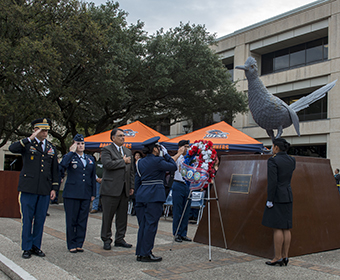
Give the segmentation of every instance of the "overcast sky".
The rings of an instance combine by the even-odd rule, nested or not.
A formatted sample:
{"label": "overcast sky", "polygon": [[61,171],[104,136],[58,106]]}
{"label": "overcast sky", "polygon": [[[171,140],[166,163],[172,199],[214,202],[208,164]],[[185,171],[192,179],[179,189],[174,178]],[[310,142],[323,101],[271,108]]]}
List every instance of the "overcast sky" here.
{"label": "overcast sky", "polygon": [[[136,23],[138,19],[145,23],[144,29],[151,35],[162,27],[166,30],[179,26],[180,22],[205,25],[207,29],[210,33],[216,33],[218,38],[230,34],[237,30],[294,9],[316,1],[304,0],[209,0],[122,0],[117,2],[119,2],[120,8],[129,13],[127,20],[130,23]],[[105,4],[107,0],[88,0],[85,2],[94,2],[96,5]]]}

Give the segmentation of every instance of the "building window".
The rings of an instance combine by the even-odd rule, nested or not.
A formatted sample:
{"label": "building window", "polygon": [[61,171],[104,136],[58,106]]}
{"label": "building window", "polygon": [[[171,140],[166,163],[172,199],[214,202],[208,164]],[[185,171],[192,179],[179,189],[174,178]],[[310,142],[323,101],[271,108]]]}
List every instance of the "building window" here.
{"label": "building window", "polygon": [[228,71],[231,76],[231,80],[233,81],[234,77],[234,64],[232,63],[230,64],[224,64],[225,68],[227,68]]}
{"label": "building window", "polygon": [[322,144],[324,145],[319,145],[299,146],[291,146],[288,152],[288,154],[292,155],[305,156],[317,157],[326,158],[327,156],[327,149],[326,144]]}
{"label": "building window", "polygon": [[261,71],[262,75],[274,73],[299,67],[307,65],[324,61],[328,59],[328,37],[327,37],[298,45],[266,54],[262,55],[262,64]]}
{"label": "building window", "polygon": [[[327,117],[327,94],[326,96],[319,100],[313,103],[307,108],[297,113],[298,117],[299,117],[299,121],[308,121],[322,119],[326,119]],[[299,99],[306,95],[297,95],[299,96],[293,96],[284,98],[280,98],[289,105],[295,102]]]}

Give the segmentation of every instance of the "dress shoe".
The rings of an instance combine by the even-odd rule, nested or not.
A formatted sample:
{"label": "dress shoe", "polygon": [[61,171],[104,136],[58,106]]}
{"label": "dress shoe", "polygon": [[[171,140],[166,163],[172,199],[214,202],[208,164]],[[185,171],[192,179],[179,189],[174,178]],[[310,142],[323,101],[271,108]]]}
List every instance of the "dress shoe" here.
{"label": "dress shoe", "polygon": [[22,253],[22,257],[26,259],[31,258],[31,251],[29,250],[24,250],[23,255]]}
{"label": "dress shoe", "polygon": [[46,213],[46,216],[50,216],[50,214],[48,213]]}
{"label": "dress shoe", "polygon": [[81,248],[77,248],[76,251],[79,252],[83,252],[85,251]]}
{"label": "dress shoe", "polygon": [[274,262],[268,261],[267,260],[266,264],[269,265],[273,266],[278,265],[282,266],[283,264],[283,259],[282,258],[280,259],[279,260]]}
{"label": "dress shoe", "polygon": [[182,242],[182,238],[181,237],[177,235],[176,237],[175,235],[175,241],[178,242]]}
{"label": "dress shoe", "polygon": [[162,261],[162,257],[157,257],[152,254],[148,255],[150,256],[141,256],[141,262],[158,262]]}
{"label": "dress shoe", "polygon": [[77,253],[77,249],[72,249],[68,251],[71,253]]}
{"label": "dress shoe", "polygon": [[90,212],[90,214],[93,214],[98,212],[98,210],[94,209],[93,208]]}
{"label": "dress shoe", "polygon": [[283,258],[283,265],[287,266],[289,261],[289,259],[287,258]]}
{"label": "dress shoe", "polygon": [[111,244],[107,243],[104,243],[103,249],[106,250],[111,250]]}
{"label": "dress shoe", "polygon": [[31,250],[31,254],[33,254],[40,257],[45,257],[45,254],[38,248],[34,246],[33,246]]}
{"label": "dress shoe", "polygon": [[183,237],[182,235],[181,238],[184,242],[185,241],[191,242],[192,240],[186,236]]}
{"label": "dress shoe", "polygon": [[136,259],[137,261],[141,261],[141,256],[139,255],[137,255]]}
{"label": "dress shoe", "polygon": [[130,244],[126,243],[124,240],[120,242],[115,242],[115,246],[118,247],[131,248],[132,246],[132,244]]}

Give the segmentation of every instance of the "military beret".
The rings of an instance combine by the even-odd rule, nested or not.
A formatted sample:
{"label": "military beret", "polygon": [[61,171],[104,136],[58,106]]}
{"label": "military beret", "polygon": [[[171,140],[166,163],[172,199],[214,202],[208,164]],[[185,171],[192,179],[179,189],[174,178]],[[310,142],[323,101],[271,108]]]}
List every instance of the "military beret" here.
{"label": "military beret", "polygon": [[40,118],[38,119],[37,119],[31,122],[31,124],[34,128],[38,128],[46,130],[50,130],[51,126],[52,126],[51,124],[51,120],[47,118]]}
{"label": "military beret", "polygon": [[74,141],[79,142],[84,142],[84,138],[82,134],[76,134],[73,139]]}
{"label": "military beret", "polygon": [[147,146],[157,143],[160,138],[161,137],[157,136],[152,138],[151,138],[147,140],[142,143],[143,146]]}
{"label": "military beret", "polygon": [[178,146],[181,147],[186,145],[190,143],[190,140],[181,140],[178,142]]}

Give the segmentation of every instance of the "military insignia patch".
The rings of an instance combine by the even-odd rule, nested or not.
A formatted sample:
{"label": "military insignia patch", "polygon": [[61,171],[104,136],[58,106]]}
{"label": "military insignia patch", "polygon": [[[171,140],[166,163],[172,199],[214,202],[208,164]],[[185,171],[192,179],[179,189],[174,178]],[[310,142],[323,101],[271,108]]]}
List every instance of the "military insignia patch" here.
{"label": "military insignia patch", "polygon": [[34,156],[32,154],[31,159],[32,160],[34,160]]}
{"label": "military insignia patch", "polygon": [[183,177],[185,177],[187,173],[187,169],[186,168],[182,168],[180,172]]}
{"label": "military insignia patch", "polygon": [[35,152],[37,151],[35,147],[34,146],[30,146],[30,152],[36,153]]}
{"label": "military insignia patch", "polygon": [[187,178],[190,179],[192,178],[194,174],[192,170],[189,170],[187,173]]}
{"label": "military insignia patch", "polygon": [[201,176],[200,172],[195,172],[194,175],[194,179],[195,181],[199,181],[201,177]]}
{"label": "military insignia patch", "polygon": [[92,160],[90,158],[89,160],[89,164],[93,164]]}
{"label": "military insignia patch", "polygon": [[73,164],[72,166],[75,170],[77,168],[77,164]]}
{"label": "military insignia patch", "polygon": [[54,155],[55,154],[53,148],[52,147],[48,150],[47,154],[48,152],[48,155]]}

